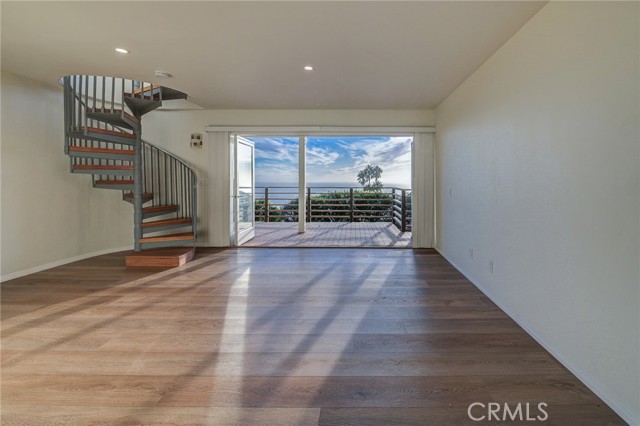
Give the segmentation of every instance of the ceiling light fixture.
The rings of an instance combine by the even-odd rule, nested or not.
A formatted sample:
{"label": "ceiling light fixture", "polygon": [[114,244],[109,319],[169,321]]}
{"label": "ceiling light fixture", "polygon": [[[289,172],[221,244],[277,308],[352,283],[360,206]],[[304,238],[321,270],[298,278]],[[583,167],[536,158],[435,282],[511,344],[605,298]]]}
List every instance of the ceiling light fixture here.
{"label": "ceiling light fixture", "polygon": [[130,51],[126,49],[122,48],[115,48],[115,51],[118,53],[122,54],[126,54],[130,53]]}
{"label": "ceiling light fixture", "polygon": [[172,77],[172,74],[162,71],[155,71],[154,73],[155,77],[162,79],[167,79]]}
{"label": "ceiling light fixture", "polygon": [[304,65],[304,70],[307,71],[313,71],[314,69],[314,67],[310,65],[306,65],[305,67]]}

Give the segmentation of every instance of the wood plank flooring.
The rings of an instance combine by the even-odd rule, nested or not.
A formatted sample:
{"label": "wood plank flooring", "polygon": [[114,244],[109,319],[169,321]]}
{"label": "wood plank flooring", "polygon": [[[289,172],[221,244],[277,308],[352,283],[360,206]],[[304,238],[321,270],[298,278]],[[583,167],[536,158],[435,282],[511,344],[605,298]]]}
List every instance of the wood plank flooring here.
{"label": "wood plank flooring", "polygon": [[402,232],[394,225],[388,222],[307,222],[305,233],[298,233],[298,223],[290,222],[255,222],[255,237],[244,243],[242,247],[338,247],[365,248],[369,247],[406,248],[411,247],[412,232]]}
{"label": "wood plank flooring", "polygon": [[201,249],[193,261],[176,269],[125,269],[123,253],[101,256],[2,283],[2,425],[205,425],[228,426],[461,425],[532,424],[526,421],[472,421],[466,412],[470,403],[547,403],[548,420],[534,423],[548,425],[624,425],[623,421],[439,255],[433,250],[335,249]]}

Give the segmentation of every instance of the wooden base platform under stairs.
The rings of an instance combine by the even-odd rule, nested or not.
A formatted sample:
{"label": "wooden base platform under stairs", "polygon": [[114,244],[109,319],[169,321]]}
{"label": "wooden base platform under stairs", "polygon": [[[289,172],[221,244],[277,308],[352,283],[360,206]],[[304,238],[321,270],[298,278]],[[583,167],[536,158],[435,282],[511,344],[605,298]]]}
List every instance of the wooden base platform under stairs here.
{"label": "wooden base platform under stairs", "polygon": [[177,267],[185,264],[194,258],[195,254],[195,247],[176,247],[174,248],[164,248],[145,250],[138,252],[132,252],[126,256],[126,267]]}

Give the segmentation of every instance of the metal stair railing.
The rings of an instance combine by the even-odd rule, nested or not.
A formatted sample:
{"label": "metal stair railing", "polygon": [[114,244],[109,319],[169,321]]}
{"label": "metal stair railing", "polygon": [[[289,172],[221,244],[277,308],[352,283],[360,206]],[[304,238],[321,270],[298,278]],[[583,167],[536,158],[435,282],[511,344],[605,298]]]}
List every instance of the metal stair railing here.
{"label": "metal stair railing", "polygon": [[167,205],[178,205],[177,218],[192,218],[194,235],[196,234],[197,196],[197,175],[194,169],[184,160],[169,152],[142,139],[142,160],[143,166],[142,181],[143,193],[151,193],[155,195],[151,201],[152,206]]}
{"label": "metal stair railing", "polygon": [[[143,194],[148,192],[153,194],[153,206],[168,203],[178,205],[178,218],[191,217],[194,238],[196,234],[197,178],[195,170],[183,160],[141,139],[141,115],[162,105],[164,87],[143,81],[112,77],[83,75],[69,75],[59,80],[64,90],[65,154],[85,148],[120,150],[117,155],[113,153],[81,156],[73,155],[70,160],[70,169],[79,166],[100,171],[105,166],[124,166],[134,164],[130,174],[128,169],[117,172],[107,170],[103,173],[92,172],[93,185],[98,181],[122,182],[122,186],[128,186],[133,177],[134,230],[136,251],[141,250]],[[123,200],[130,190],[123,190]]]}
{"label": "metal stair railing", "polygon": [[135,115],[127,105],[124,99],[131,97],[150,100],[155,96],[150,90],[145,91],[140,87],[155,88],[159,87],[142,81],[111,77],[82,75],[64,76],[60,82],[65,88],[65,99],[65,128],[69,131],[76,131],[82,128],[90,127],[109,128],[104,122],[89,117],[91,112],[99,111],[111,113],[125,112],[131,115]]}
{"label": "metal stair railing", "polygon": [[[64,92],[65,124],[65,152],[69,153],[71,147],[115,149],[131,149],[130,145],[119,143],[115,140],[111,142],[98,140],[85,137],[88,127],[127,134],[133,134],[132,130],[91,118],[87,112],[91,110],[104,109],[114,112],[117,104],[115,95],[116,79],[110,84],[111,90],[107,92],[106,77],[75,75],[63,77]],[[126,162],[116,160],[96,158],[71,158],[70,168],[77,164],[88,165],[121,165]],[[99,175],[94,177],[94,181],[98,179],[124,179],[120,176]],[[111,93],[110,98],[97,99],[98,92],[107,97],[107,93]],[[121,91],[125,90],[123,81]],[[98,86],[102,87],[98,91]]]}

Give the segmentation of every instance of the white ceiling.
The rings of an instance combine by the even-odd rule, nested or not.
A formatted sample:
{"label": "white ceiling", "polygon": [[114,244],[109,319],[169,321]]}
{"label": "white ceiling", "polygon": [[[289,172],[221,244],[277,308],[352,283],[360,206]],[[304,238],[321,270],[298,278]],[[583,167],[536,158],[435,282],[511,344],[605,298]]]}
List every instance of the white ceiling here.
{"label": "white ceiling", "polygon": [[[507,1],[438,2],[318,1],[275,2],[269,1],[193,2],[173,1],[111,2],[13,2],[1,1],[2,69],[52,84],[61,76],[69,74],[113,75],[160,83],[188,93],[195,104],[214,109],[429,109],[434,107],[470,75],[538,11],[545,2]],[[152,75],[156,69],[170,72],[174,77],[169,80],[158,80]],[[124,47],[132,51],[128,56],[115,55],[114,47]],[[315,66],[313,73],[302,70],[307,63]]]}

